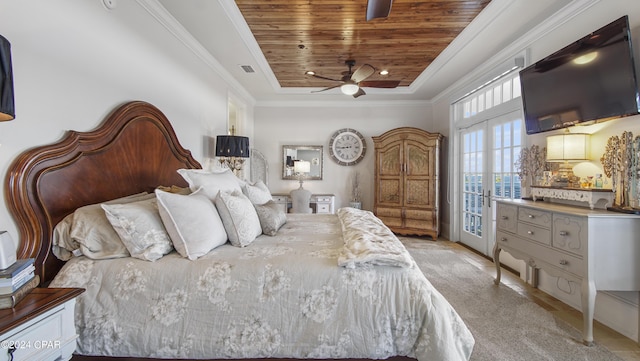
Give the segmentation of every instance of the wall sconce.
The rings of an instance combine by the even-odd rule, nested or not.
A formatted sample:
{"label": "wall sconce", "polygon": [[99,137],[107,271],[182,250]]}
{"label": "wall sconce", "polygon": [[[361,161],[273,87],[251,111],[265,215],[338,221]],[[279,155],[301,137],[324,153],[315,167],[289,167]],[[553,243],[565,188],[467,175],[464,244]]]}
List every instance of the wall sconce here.
{"label": "wall sconce", "polygon": [[568,162],[577,162],[589,160],[589,134],[577,133],[569,133],[568,130],[563,134],[550,136],[546,137],[547,147],[547,162],[561,162],[559,168],[558,175],[553,182],[553,186],[566,187],[579,187],[579,183],[573,174],[572,167]]}
{"label": "wall sconce", "polygon": [[250,156],[249,143],[249,138],[247,137],[231,135],[219,135],[216,139],[216,157],[219,157],[219,161],[221,166],[225,165],[237,175],[244,165],[245,159]]}
{"label": "wall sconce", "polygon": [[299,189],[303,189],[303,180],[305,176],[306,175],[310,173],[310,169],[311,163],[308,161],[303,161],[297,160],[295,161],[294,162],[294,173],[298,176],[300,185]]}
{"label": "wall sconce", "polygon": [[13,84],[12,68],[10,42],[7,39],[0,35],[0,121],[6,121],[13,120],[15,116],[14,93]]}

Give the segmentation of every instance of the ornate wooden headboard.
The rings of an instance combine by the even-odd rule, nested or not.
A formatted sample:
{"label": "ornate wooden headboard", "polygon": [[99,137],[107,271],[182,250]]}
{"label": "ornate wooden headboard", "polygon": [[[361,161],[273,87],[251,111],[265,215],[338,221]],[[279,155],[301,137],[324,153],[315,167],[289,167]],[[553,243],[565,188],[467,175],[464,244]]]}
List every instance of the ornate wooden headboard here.
{"label": "ornate wooden headboard", "polygon": [[61,141],[28,150],[19,155],[9,167],[6,175],[5,192],[9,209],[17,222],[20,238],[17,253],[18,258],[36,258],[36,271],[43,283],[51,280],[59,270],[63,263],[51,253],[52,230],[59,221],[79,207],[144,191],[151,192],[159,185],[188,185],[175,170],[182,168],[201,168],[200,164],[192,157],[191,153],[180,145],[169,121],[159,109],[145,102],[137,101],[124,104],[113,111],[97,129],[89,132],[68,131]]}

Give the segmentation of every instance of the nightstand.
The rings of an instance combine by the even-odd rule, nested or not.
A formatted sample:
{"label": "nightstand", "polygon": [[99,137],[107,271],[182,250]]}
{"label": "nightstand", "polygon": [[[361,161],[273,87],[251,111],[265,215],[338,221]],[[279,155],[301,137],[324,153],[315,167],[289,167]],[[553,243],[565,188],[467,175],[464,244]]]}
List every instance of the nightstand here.
{"label": "nightstand", "polygon": [[[335,213],[335,195],[331,194],[312,194],[310,200],[310,206],[312,209],[313,213],[324,214],[331,214]],[[272,198],[275,203],[281,206],[284,212],[288,213],[291,206],[291,197],[287,194],[272,194]]]}
{"label": "nightstand", "polygon": [[77,335],[75,330],[74,317],[75,298],[85,290],[77,288],[35,288],[12,309],[0,309],[0,361],[11,360],[11,351],[14,361],[25,360],[70,360],[75,349]]}

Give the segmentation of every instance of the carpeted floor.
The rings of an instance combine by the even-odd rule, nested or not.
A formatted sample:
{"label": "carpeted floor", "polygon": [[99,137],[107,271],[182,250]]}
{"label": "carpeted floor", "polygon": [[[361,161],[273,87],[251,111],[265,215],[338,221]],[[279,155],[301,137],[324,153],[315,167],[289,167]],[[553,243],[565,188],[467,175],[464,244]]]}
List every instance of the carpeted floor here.
{"label": "carpeted floor", "polygon": [[458,255],[443,241],[434,242],[428,240],[404,237],[400,238],[429,280],[447,299],[463,319],[475,337],[476,342],[471,360],[478,361],[495,361],[502,360],[515,361],[556,360],[560,361],[583,360],[603,361],[621,359],[598,344],[591,347],[584,346],[581,342],[581,333],[572,326],[561,320],[557,319],[550,313],[505,285],[495,286],[492,277],[468,262]]}

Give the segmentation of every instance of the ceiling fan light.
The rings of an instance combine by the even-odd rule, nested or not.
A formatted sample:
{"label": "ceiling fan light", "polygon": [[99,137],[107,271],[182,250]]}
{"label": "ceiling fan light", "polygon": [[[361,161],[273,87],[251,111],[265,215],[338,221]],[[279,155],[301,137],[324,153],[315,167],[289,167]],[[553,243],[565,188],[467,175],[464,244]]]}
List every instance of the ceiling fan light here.
{"label": "ceiling fan light", "polygon": [[342,93],[346,95],[352,95],[358,92],[359,88],[360,87],[356,84],[352,82],[346,82],[340,86]]}

